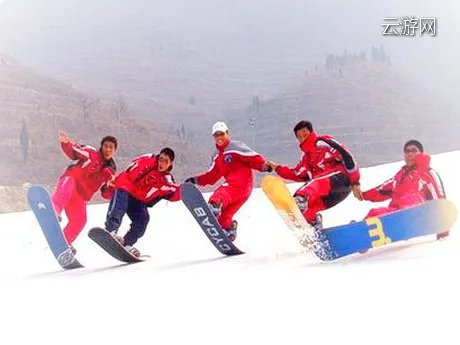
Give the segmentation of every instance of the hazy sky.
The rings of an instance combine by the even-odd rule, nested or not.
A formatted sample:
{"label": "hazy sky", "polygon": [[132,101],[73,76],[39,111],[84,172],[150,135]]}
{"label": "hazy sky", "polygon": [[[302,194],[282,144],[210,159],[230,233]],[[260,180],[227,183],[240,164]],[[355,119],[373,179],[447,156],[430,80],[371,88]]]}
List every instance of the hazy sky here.
{"label": "hazy sky", "polygon": [[[13,0],[0,17],[0,50],[9,53],[26,64],[47,74],[70,80],[103,81],[111,85],[122,85],[128,78],[115,79],[114,71],[123,76],[129,75],[146,76],[145,85],[139,84],[134,87],[145,89],[150,82],[156,86],[161,84],[163,90],[182,88],[183,79],[220,80],[229,75],[228,80],[249,80],[242,92],[257,90],[258,84],[267,86],[273,73],[285,76],[289,81],[289,76],[316,63],[323,64],[325,54],[364,50],[369,52],[371,46],[383,43],[395,67],[445,94],[457,95],[459,91],[460,70],[457,63],[460,59],[460,48],[455,43],[460,33],[460,23],[455,15],[460,12],[459,0],[407,0],[403,2],[396,0],[375,1],[353,0],[345,2],[334,0],[315,1],[311,0],[194,0],[171,0],[167,2],[156,0],[111,0],[109,8],[106,0]],[[434,37],[383,37],[381,25],[384,17],[399,17],[403,16],[436,17],[438,21],[438,35]],[[154,81],[145,73],[150,67]]]}

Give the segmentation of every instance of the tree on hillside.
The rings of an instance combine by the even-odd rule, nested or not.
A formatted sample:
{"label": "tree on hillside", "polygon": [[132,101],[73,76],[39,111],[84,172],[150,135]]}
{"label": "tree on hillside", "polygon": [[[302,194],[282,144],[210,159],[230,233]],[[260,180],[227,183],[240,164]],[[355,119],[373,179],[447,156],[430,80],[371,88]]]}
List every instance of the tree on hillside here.
{"label": "tree on hillside", "polygon": [[387,62],[387,55],[385,50],[383,46],[384,45],[380,45],[379,52],[380,61],[385,62],[383,63]]}
{"label": "tree on hillside", "polygon": [[383,63],[387,63],[388,64],[389,57],[386,52],[382,44],[380,47],[378,48],[374,46],[371,49],[371,56],[372,60],[377,61],[379,61]]}
{"label": "tree on hillside", "polygon": [[175,131],[177,136],[182,139],[186,139],[188,135],[188,132],[184,124],[181,124]]}
{"label": "tree on hillside", "polygon": [[28,129],[25,121],[23,118],[22,124],[22,128],[20,136],[20,144],[22,149],[23,161],[25,165],[27,165],[28,159],[29,149],[30,139]]}
{"label": "tree on hillside", "polygon": [[120,95],[117,100],[116,103],[115,115],[118,122],[122,122],[122,118],[124,117],[126,110],[126,103],[123,97]]}
{"label": "tree on hillside", "polygon": [[331,69],[335,67],[335,58],[333,54],[328,54],[325,60],[325,66],[327,69]]}
{"label": "tree on hillside", "polygon": [[80,105],[82,112],[84,122],[85,121],[91,117],[90,109],[93,105],[99,101],[100,100],[97,100],[89,101],[87,97],[86,96],[80,101]]}
{"label": "tree on hillside", "polygon": [[193,143],[195,137],[194,133],[189,131],[188,133],[187,131],[187,136],[186,141],[190,143]]}
{"label": "tree on hillside", "polygon": [[192,94],[189,98],[188,103],[189,105],[194,106],[196,105],[196,100],[194,96]]}
{"label": "tree on hillside", "polygon": [[259,112],[260,107],[260,103],[259,98],[258,96],[252,96],[251,105],[251,109],[252,111]]}
{"label": "tree on hillside", "polygon": [[48,93],[47,107],[48,111],[51,111],[52,95],[50,90]]}

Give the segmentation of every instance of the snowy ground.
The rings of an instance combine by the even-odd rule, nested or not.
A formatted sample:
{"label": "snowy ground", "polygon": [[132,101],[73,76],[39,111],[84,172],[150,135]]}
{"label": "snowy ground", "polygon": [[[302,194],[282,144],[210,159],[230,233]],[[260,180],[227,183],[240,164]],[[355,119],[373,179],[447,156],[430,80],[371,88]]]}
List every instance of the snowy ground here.
{"label": "snowy ground", "polygon": [[[138,249],[153,256],[150,261],[128,266],[115,261],[87,238],[86,232],[91,226],[103,224],[107,205],[89,206],[89,222],[75,244],[79,259],[87,268],[62,272],[55,261],[31,212],[0,215],[0,235],[4,245],[0,254],[0,344],[119,344],[130,343],[161,344],[389,344],[460,344],[460,337],[457,329],[459,304],[457,275],[458,271],[460,235],[456,224],[449,240],[433,242],[431,237],[394,245],[332,263],[321,263],[301,252],[295,240],[260,190],[255,190],[250,200],[237,216],[240,226],[236,245],[248,253],[239,257],[223,258],[208,241],[181,203],[161,203],[151,210],[151,222],[146,234],[139,244]],[[460,151],[433,156],[432,165],[443,177],[448,196],[460,208],[458,177],[452,167],[460,158]],[[349,198],[341,205],[323,214],[326,227],[362,218],[372,204]],[[362,170],[362,186],[366,189],[392,176],[402,164],[398,163]]]}

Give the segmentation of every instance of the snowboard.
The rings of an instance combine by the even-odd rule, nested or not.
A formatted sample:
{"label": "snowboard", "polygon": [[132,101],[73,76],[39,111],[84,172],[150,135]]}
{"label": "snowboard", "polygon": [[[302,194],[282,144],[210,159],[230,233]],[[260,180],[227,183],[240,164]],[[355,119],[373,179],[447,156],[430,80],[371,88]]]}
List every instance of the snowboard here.
{"label": "snowboard", "polygon": [[344,225],[323,229],[323,234],[322,239],[325,245],[329,247],[329,251],[323,260],[333,260],[363,251],[401,241],[409,240],[414,238],[441,233],[451,228],[454,224],[457,218],[457,210],[455,206],[451,201],[444,199],[438,199],[429,201],[419,205],[404,209],[381,216],[369,218],[365,220]]}
{"label": "snowboard", "polygon": [[305,247],[310,251],[320,256],[328,254],[326,253],[321,253],[327,250],[319,241],[320,237],[315,228],[310,225],[304,218],[288,188],[284,181],[279,177],[272,175],[266,175],[261,182],[261,187],[265,194],[287,226],[292,231],[299,241],[301,245]]}
{"label": "snowboard", "polygon": [[405,209],[385,215],[347,224],[324,229],[317,231],[307,223],[298,208],[285,183],[279,177],[268,175],[262,182],[262,188],[278,212],[285,221],[288,227],[301,237],[303,233],[307,232],[308,242],[300,241],[321,260],[328,261],[337,259],[363,251],[389,244],[431,234],[436,234],[450,229],[457,219],[457,209],[453,203],[445,199],[432,200],[420,205]]}
{"label": "snowboard", "polygon": [[128,263],[135,263],[142,262],[151,257],[147,255],[142,255],[139,257],[134,256],[125,249],[123,245],[118,241],[106,230],[102,228],[98,227],[92,227],[88,232],[88,237],[96,243],[109,254],[116,259],[123,262]]}
{"label": "snowboard", "polygon": [[55,258],[62,268],[67,269],[72,269],[84,267],[76,258],[65,238],[52,205],[49,193],[44,186],[38,185],[34,185],[29,188],[27,194],[27,198],[29,205],[35,216],[50,248]]}
{"label": "snowboard", "polygon": [[209,208],[207,203],[199,189],[194,185],[190,183],[181,184],[181,197],[183,202],[201,228],[211,242],[216,248],[221,253],[228,256],[244,254],[244,252],[237,248],[227,236],[224,231],[220,226],[215,216]]}

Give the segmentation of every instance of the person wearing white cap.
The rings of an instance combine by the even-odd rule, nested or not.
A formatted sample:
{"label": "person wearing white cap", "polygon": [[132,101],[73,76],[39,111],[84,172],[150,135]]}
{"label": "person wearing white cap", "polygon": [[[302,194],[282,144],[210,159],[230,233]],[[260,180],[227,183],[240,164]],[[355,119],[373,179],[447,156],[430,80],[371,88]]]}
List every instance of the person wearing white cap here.
{"label": "person wearing white cap", "polygon": [[243,205],[248,199],[252,192],[254,180],[252,170],[257,170],[263,172],[268,172],[273,171],[263,156],[256,152],[240,141],[231,140],[228,127],[224,122],[219,121],[213,124],[211,133],[214,138],[217,149],[213,157],[212,164],[208,171],[197,176],[186,179],[185,182],[196,184],[201,186],[214,185],[219,179],[224,178],[225,182],[216,189],[210,198],[208,204],[221,226],[226,232],[227,236],[233,241],[236,239],[237,221],[233,220],[233,216]]}

